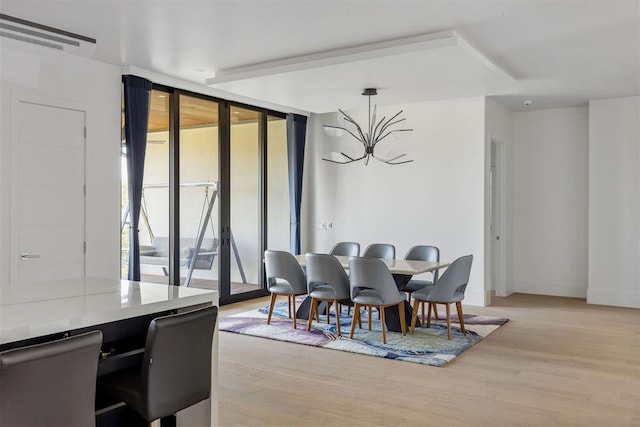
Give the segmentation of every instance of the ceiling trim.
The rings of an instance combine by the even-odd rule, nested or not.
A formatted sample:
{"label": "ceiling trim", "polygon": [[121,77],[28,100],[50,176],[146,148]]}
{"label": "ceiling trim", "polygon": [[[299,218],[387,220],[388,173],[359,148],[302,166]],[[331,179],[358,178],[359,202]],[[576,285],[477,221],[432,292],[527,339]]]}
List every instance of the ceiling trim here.
{"label": "ceiling trim", "polygon": [[345,48],[319,52],[259,63],[216,71],[215,77],[206,79],[206,85],[214,85],[225,82],[233,81],[322,67],[347,63],[426,50],[458,45],[465,47],[473,51],[474,55],[480,57],[486,62],[490,63],[492,68],[499,68],[488,60],[465,41],[453,30],[448,30],[440,32],[384,41]]}

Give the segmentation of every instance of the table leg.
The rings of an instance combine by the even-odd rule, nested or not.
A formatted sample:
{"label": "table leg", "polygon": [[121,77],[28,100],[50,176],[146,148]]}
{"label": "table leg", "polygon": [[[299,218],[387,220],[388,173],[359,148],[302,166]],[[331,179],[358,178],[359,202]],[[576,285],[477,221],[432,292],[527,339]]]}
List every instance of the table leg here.
{"label": "table leg", "polygon": [[[296,318],[299,319],[308,320],[309,312],[310,311],[311,297],[307,296],[303,301],[298,308],[296,312]],[[318,305],[318,313],[322,313],[326,312],[327,308],[327,302],[321,301]]]}
{"label": "table leg", "polygon": [[[393,305],[385,308],[385,322],[388,330],[395,332],[402,332],[400,320],[400,316],[399,309],[398,305]],[[406,325],[410,325],[412,320],[412,313],[413,311],[411,305],[407,301],[403,301],[404,305],[404,314]],[[420,327],[420,321],[416,318],[416,325]]]}

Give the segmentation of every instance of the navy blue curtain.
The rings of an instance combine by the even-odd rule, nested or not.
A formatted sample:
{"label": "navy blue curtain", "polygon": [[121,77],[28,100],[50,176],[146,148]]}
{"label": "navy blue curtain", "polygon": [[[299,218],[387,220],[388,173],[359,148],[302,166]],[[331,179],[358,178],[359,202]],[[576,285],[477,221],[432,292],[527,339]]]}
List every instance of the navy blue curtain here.
{"label": "navy blue curtain", "polygon": [[128,280],[140,281],[139,219],[140,215],[146,145],[149,111],[149,97],[152,86],[151,81],[135,76],[128,75],[123,77],[124,89],[124,104],[126,151],[126,155],[128,175],[128,199],[130,210],[129,257],[129,267]]}
{"label": "navy blue curtain", "polygon": [[287,114],[287,141],[288,163],[289,185],[290,213],[290,249],[293,254],[300,254],[300,215],[301,205],[304,153],[306,137],[306,131],[307,117],[294,114]]}

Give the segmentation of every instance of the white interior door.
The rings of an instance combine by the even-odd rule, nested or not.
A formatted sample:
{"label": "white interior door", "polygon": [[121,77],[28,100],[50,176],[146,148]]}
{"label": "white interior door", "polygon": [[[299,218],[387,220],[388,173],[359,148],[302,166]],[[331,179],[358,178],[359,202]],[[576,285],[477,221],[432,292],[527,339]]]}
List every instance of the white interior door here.
{"label": "white interior door", "polygon": [[12,152],[12,264],[11,279],[12,286],[85,276],[85,112],[57,106],[18,101],[14,125],[14,142]]}

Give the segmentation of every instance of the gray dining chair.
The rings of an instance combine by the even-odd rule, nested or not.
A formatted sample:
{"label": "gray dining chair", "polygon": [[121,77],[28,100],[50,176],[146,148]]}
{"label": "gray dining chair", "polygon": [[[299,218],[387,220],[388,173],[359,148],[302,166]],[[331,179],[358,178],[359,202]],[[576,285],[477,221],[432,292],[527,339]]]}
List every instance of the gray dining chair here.
{"label": "gray dining chair", "polygon": [[[349,270],[351,298],[354,303],[354,315],[351,326],[350,339],[354,334],[356,322],[360,323],[360,307],[376,307],[379,311],[381,318],[381,326],[383,341],[386,345],[385,317],[384,308],[391,306],[398,306],[402,334],[406,336],[406,326],[404,310],[405,295],[397,289],[395,281],[386,264],[379,258],[359,258],[355,257],[350,259]],[[371,330],[371,313],[369,309],[369,330]]]}
{"label": "gray dining chair", "polygon": [[338,335],[341,335],[340,322],[340,305],[344,302],[350,302],[350,287],[349,278],[341,264],[333,255],[323,254],[311,254],[306,254],[307,289],[311,302],[308,319],[308,325],[307,330],[310,331],[314,312],[319,322],[318,301],[324,301],[326,304],[326,320],[328,324],[330,320],[329,309],[330,303],[333,303],[336,316],[336,326]]}
{"label": "gray dining chair", "polygon": [[97,368],[102,338],[102,331],[95,331],[50,342],[8,350],[0,353],[0,426],[96,426],[95,401]]}
{"label": "gray dining chair", "polygon": [[212,342],[219,308],[211,306],[195,310],[156,318],[149,323],[141,366],[137,366],[99,377],[98,384],[100,392],[123,401],[149,423],[165,417],[173,417],[175,413],[198,403],[210,397],[211,391]]}
{"label": "gray dining chair", "polygon": [[446,312],[448,335],[448,339],[451,340],[451,327],[450,304],[455,303],[456,305],[461,331],[465,332],[463,313],[461,303],[464,298],[464,294],[468,283],[473,259],[473,255],[466,255],[455,260],[435,283],[433,287],[427,287],[418,290],[413,293],[414,302],[411,325],[411,333],[414,333],[419,305],[428,303],[427,323],[427,327],[430,327],[431,312],[432,305],[437,303],[446,305]]}
{"label": "gray dining chair", "polygon": [[391,244],[376,243],[370,245],[366,247],[361,257],[368,258],[376,258],[392,260],[395,259],[395,246]]}
{"label": "gray dining chair", "polygon": [[345,256],[349,257],[354,256],[359,256],[360,252],[360,247],[359,243],[355,242],[337,242],[331,249],[329,253],[335,256]]}
{"label": "gray dining chair", "polygon": [[[440,262],[440,252],[438,247],[426,245],[417,245],[409,249],[404,258],[406,260],[414,260],[432,262]],[[421,280],[413,279],[408,282],[402,290],[407,294],[408,301],[411,302],[412,293],[426,287],[432,287],[434,283],[438,280],[439,271],[435,269],[432,273],[432,280]],[[422,305],[422,322],[425,322],[424,305]],[[435,304],[433,307],[436,320],[438,317],[437,308]]]}
{"label": "gray dining chair", "polygon": [[268,313],[267,324],[270,324],[271,319],[277,295],[286,295],[288,298],[288,313],[290,319],[293,311],[293,328],[297,329],[295,300],[296,296],[307,294],[307,283],[306,274],[296,259],[291,253],[282,251],[267,250],[265,253],[265,267],[268,290],[272,293]]}

